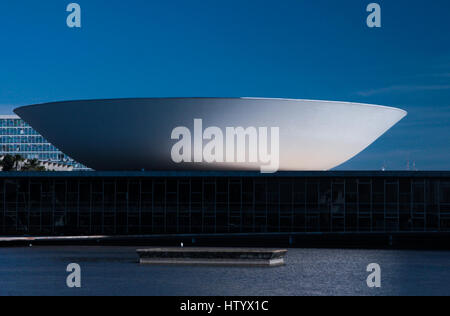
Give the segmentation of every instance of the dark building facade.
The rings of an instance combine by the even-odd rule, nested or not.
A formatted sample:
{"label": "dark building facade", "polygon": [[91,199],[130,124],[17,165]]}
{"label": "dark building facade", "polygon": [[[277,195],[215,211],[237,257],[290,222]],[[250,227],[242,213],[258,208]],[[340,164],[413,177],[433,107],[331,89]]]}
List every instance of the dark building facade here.
{"label": "dark building facade", "polygon": [[224,234],[231,233],[351,233],[376,232],[450,232],[450,172],[283,172],[272,175],[242,172],[104,172],[76,173],[0,173],[0,234],[4,236],[43,235],[49,236],[80,235]]}

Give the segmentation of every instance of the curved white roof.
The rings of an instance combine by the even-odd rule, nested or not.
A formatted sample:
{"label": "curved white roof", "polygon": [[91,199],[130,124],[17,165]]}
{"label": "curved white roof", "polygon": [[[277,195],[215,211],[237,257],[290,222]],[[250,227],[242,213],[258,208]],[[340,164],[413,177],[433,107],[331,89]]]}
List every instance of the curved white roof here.
{"label": "curved white roof", "polygon": [[405,111],[395,108],[355,103],[306,100],[252,98],[151,98],[137,99],[86,100],[50,103],[21,107],[13,111],[63,152],[89,167],[100,170],[260,170],[260,164],[248,163],[174,163],[171,157],[171,150],[175,142],[170,138],[174,127],[185,126],[194,131],[194,119],[203,119],[203,128],[214,126],[226,131],[226,127],[279,127],[280,137],[280,163],[279,170],[286,171],[319,170],[329,170],[345,162],[365,149],[394,125],[407,115]]}

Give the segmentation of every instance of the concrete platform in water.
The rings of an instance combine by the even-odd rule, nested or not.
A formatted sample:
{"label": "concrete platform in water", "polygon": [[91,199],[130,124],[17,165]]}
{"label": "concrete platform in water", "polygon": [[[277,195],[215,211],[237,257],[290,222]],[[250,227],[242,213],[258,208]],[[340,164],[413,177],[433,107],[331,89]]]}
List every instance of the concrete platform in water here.
{"label": "concrete platform in water", "polygon": [[237,266],[264,266],[268,267],[281,266],[285,264],[284,258],[288,250],[278,249],[237,248],[187,248],[158,248],[138,249],[139,261],[142,264],[167,265],[214,265]]}

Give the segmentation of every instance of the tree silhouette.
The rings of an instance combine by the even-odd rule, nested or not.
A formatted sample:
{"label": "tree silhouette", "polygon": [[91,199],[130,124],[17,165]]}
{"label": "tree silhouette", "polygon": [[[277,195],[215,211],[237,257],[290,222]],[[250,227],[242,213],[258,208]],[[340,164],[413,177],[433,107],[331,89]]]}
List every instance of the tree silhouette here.
{"label": "tree silhouette", "polygon": [[20,155],[5,155],[0,162],[0,166],[2,167],[2,171],[6,172],[17,171],[46,171],[46,167],[40,166],[39,160],[35,159],[30,160],[26,160]]}

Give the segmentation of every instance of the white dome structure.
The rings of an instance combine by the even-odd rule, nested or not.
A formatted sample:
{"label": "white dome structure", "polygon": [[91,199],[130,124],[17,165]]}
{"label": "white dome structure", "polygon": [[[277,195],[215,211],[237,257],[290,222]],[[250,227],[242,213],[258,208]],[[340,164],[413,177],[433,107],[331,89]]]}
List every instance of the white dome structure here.
{"label": "white dome structure", "polygon": [[[63,152],[83,164],[95,170],[253,170],[260,170],[261,163],[239,161],[232,163],[225,159],[207,162],[203,160],[195,162],[195,153],[201,152],[209,141],[204,138],[200,145],[197,137],[205,136],[204,131],[209,127],[224,131],[223,140],[225,144],[227,127],[241,127],[245,129],[253,127],[255,131],[261,132],[261,128],[279,128],[279,164],[277,170],[284,171],[321,171],[335,168],[361,152],[408,114],[404,111],[396,108],[354,103],[305,100],[251,98],[149,98],[138,99],[87,100],[49,103],[17,108],[14,112]],[[174,130],[178,127],[185,127],[192,132],[192,162],[174,161],[172,153],[177,140],[173,139]],[[202,131],[197,130],[193,120],[202,120]],[[269,145],[273,145],[268,135]],[[251,143],[251,137],[247,137],[247,141]],[[184,148],[183,154],[188,154]]]}

